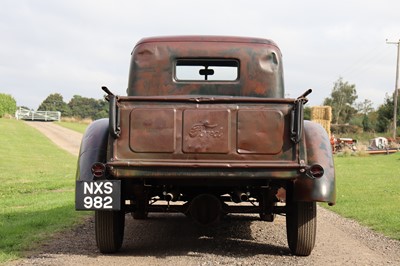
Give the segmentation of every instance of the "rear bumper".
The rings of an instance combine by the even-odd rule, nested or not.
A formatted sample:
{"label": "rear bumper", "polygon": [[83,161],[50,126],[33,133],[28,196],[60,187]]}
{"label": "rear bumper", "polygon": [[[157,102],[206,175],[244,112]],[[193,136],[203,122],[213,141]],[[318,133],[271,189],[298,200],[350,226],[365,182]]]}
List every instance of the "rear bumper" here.
{"label": "rear bumper", "polygon": [[175,161],[151,162],[142,161],[138,162],[125,161],[107,162],[107,167],[110,175],[117,179],[124,178],[154,178],[161,179],[176,178],[181,179],[194,178],[210,178],[215,179],[219,178],[242,179],[292,179],[301,175],[306,166],[301,166],[296,163],[284,163],[262,164],[258,162],[210,162],[194,162],[196,163]]}

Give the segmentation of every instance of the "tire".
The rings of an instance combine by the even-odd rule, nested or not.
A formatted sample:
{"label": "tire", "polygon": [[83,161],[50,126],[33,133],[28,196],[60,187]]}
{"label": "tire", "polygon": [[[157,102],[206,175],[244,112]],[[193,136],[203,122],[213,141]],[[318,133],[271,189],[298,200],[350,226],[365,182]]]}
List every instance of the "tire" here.
{"label": "tire", "polygon": [[97,247],[101,253],[115,253],[121,248],[123,240],[124,233],[125,217],[125,213],[122,211],[95,211],[95,230]]}
{"label": "tire", "polygon": [[262,221],[273,222],[276,216],[276,214],[270,214],[260,213],[259,216],[260,214],[260,218]]}
{"label": "tire", "polygon": [[276,213],[273,213],[274,209],[274,208],[277,204],[277,200],[276,195],[277,191],[269,189],[262,189],[261,192],[261,196],[259,200],[261,211],[259,214],[262,221],[273,222],[276,217]]}
{"label": "tire", "polygon": [[142,211],[134,211],[136,212],[132,212],[132,217],[136,220],[143,220],[147,219],[148,216],[148,212]]}
{"label": "tire", "polygon": [[133,218],[137,220],[142,220],[147,219],[148,215],[147,206],[148,208],[148,201],[147,197],[145,197],[137,200],[136,210],[133,212],[132,213]]}
{"label": "tire", "polygon": [[296,202],[287,198],[287,204],[286,223],[287,237],[289,248],[294,255],[302,256],[306,256],[310,255],[315,245],[317,220],[316,215],[317,211],[315,202]]}
{"label": "tire", "polygon": [[149,202],[148,193],[145,189],[143,185],[135,185],[133,190],[135,197],[135,208],[133,212],[132,213],[132,217],[137,220],[142,220],[147,219],[148,215],[148,208]]}

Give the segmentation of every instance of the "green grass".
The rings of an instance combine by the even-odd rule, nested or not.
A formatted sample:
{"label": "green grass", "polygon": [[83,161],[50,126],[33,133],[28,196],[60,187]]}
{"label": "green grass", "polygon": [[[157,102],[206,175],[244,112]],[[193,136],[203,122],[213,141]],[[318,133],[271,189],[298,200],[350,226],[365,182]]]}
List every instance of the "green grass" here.
{"label": "green grass", "polygon": [[55,232],[68,228],[82,220],[81,217],[89,213],[83,212],[75,212],[74,207],[74,186],[77,158],[58,148],[49,140],[33,128],[21,121],[0,119],[0,241],[0,263],[21,257],[27,251],[37,247],[40,242],[47,238]]}
{"label": "green grass", "polygon": [[400,153],[389,155],[378,155],[363,157],[335,157],[335,162],[337,186],[337,204],[329,209],[334,211],[345,217],[351,218],[358,221],[362,224],[368,226],[377,231],[381,232],[390,237],[400,241]]}
{"label": "green grass", "polygon": [[63,121],[61,122],[57,122],[57,124],[66,128],[68,128],[81,133],[84,133],[86,129],[88,126],[88,124],[86,123],[68,122]]}

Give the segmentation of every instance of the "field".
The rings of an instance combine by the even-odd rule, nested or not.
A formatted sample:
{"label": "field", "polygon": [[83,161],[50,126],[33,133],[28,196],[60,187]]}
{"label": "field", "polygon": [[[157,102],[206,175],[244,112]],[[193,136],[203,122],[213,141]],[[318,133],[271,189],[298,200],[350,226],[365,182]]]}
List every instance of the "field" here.
{"label": "field", "polygon": [[[23,256],[24,252],[38,247],[39,243],[58,231],[68,228],[81,221],[83,216],[91,214],[86,212],[75,212],[74,207],[74,186],[76,162],[77,158],[58,148],[49,140],[34,129],[19,121],[4,119],[0,119],[0,187],[0,263]],[[337,206],[327,208],[339,213],[344,216],[357,220],[361,223],[400,241],[400,172],[399,168],[400,158],[400,153],[396,154],[360,157],[349,156],[345,157],[335,157],[337,185]],[[60,124],[83,133],[87,125],[78,125],[69,122]]]}
{"label": "field", "polygon": [[355,157],[351,156],[345,157],[335,157],[335,164],[337,183],[337,205],[330,209],[346,217],[354,219],[392,238],[400,240],[400,152],[390,155],[377,155],[362,157]]}
{"label": "field", "polygon": [[82,220],[81,216],[89,214],[74,211],[74,184],[77,158],[58,148],[49,140],[34,129],[20,121],[0,119],[0,216],[0,263],[12,259],[20,257],[23,252],[37,247],[37,243],[54,233],[69,227]]}

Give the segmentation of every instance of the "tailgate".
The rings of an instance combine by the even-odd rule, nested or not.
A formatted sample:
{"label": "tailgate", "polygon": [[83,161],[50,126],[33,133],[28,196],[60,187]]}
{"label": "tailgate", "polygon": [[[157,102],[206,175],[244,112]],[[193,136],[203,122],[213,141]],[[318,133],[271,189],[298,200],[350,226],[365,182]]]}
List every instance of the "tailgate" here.
{"label": "tailgate", "polygon": [[268,99],[240,98],[197,100],[189,98],[158,98],[120,97],[116,103],[117,111],[111,113],[116,113],[120,131],[112,146],[112,157],[109,161],[113,168],[167,167],[218,168],[248,168],[293,169],[299,167],[299,146],[291,140],[292,111],[294,107],[294,101],[290,99]]}

